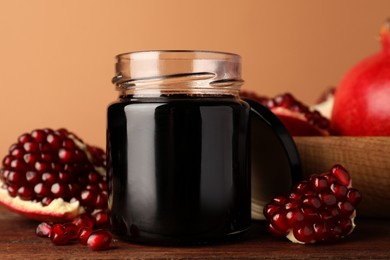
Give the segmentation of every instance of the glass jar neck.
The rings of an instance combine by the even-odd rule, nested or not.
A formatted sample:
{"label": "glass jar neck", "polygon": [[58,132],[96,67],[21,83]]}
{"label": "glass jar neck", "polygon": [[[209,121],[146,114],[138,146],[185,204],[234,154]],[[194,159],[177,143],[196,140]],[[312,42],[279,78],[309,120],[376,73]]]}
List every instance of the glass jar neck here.
{"label": "glass jar neck", "polygon": [[229,53],[200,51],[146,51],[142,52],[123,53],[117,56],[116,71],[116,75],[112,81],[117,86],[120,96],[135,96],[139,97],[146,96],[175,95],[173,94],[188,95],[227,95],[238,96],[240,87],[243,83],[241,76],[241,59],[238,55]]}

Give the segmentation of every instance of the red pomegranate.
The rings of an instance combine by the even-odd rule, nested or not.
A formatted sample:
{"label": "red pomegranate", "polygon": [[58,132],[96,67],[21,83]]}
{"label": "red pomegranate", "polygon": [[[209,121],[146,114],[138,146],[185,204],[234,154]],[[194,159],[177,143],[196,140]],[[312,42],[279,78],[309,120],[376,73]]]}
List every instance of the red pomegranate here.
{"label": "red pomegranate", "polygon": [[348,72],[342,80],[336,91],[331,121],[331,127],[335,133],[339,135],[360,136],[386,136],[390,135],[390,18],[382,27],[380,35],[381,39],[382,47],[381,51],[365,59],[359,63]]}
{"label": "red pomegranate", "polygon": [[105,170],[105,154],[103,150],[86,144],[74,134],[64,129],[55,130],[49,129],[37,129],[29,133],[22,134],[17,142],[10,147],[9,152],[4,158],[0,170],[0,203],[12,210],[23,215],[33,219],[52,222],[62,222],[71,220],[80,214],[106,210],[108,197]]}
{"label": "red pomegranate", "polygon": [[328,119],[323,116],[319,111],[312,109],[297,99],[291,93],[286,93],[278,95],[273,98],[257,95],[255,92],[243,91],[239,93],[241,97],[255,100],[269,109],[277,116],[287,129],[291,136],[326,136],[330,135],[329,128],[330,124]]}

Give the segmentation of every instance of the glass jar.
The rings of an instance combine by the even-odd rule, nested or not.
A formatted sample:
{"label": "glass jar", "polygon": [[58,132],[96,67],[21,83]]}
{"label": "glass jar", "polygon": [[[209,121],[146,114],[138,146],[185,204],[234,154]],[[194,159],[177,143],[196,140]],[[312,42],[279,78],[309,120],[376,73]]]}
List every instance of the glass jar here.
{"label": "glass jar", "polygon": [[108,107],[107,142],[107,150],[110,218],[114,234],[130,241],[165,244],[202,243],[238,236],[249,228],[251,221],[251,199],[249,129],[249,105],[239,98],[239,89],[242,84],[240,56],[230,53],[199,51],[147,51],[121,54],[117,56],[116,75],[113,79],[119,93],[119,99]]}

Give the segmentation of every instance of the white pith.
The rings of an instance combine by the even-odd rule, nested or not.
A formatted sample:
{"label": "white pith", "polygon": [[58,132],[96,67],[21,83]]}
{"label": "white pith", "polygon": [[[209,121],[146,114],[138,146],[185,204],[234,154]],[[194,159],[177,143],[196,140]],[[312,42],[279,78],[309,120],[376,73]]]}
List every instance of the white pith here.
{"label": "white pith", "polygon": [[332,95],[333,96],[329,96],[326,101],[323,102],[315,105],[310,108],[319,111],[322,115],[328,119],[330,119],[332,114],[334,102],[334,96]]}
{"label": "white pith", "polygon": [[[11,197],[6,189],[0,188],[0,201],[1,203],[17,212],[22,212],[28,215],[30,214],[39,216],[40,215],[44,215],[61,218],[61,217],[66,216],[67,218],[71,218],[84,213],[85,209],[79,205],[79,201],[70,202],[66,202],[61,198],[57,198],[52,201],[49,205],[43,206],[41,202],[26,201],[21,199],[17,196],[15,197]],[[0,182],[0,187],[2,186],[2,182]]]}

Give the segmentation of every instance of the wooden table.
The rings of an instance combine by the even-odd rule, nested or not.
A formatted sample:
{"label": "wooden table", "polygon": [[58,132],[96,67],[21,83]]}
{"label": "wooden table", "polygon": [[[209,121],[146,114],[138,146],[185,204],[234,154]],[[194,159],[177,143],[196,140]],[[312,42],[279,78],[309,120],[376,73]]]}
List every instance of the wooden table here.
{"label": "wooden table", "polygon": [[131,259],[233,259],[316,259],[320,258],[333,259],[390,259],[390,219],[357,219],[357,229],[347,238],[335,244],[320,244],[304,245],[294,244],[286,240],[272,237],[266,231],[264,222],[254,222],[250,231],[239,241],[232,243],[226,243],[203,246],[171,247],[163,247],[146,245],[132,244],[117,240],[113,241],[113,248],[107,251],[94,252],[79,244],[75,244],[63,246],[55,246],[47,239],[36,237],[34,233],[37,222],[26,219],[8,211],[0,205],[0,259]]}

